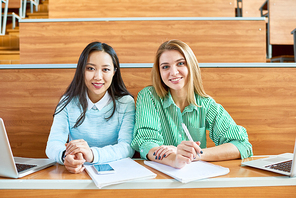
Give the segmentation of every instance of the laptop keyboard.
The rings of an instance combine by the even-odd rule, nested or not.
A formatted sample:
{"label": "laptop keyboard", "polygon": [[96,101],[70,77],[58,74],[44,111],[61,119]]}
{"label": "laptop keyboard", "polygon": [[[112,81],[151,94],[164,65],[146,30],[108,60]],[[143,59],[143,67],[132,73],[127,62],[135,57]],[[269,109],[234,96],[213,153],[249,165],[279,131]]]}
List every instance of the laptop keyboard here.
{"label": "laptop keyboard", "polygon": [[290,172],[291,171],[292,161],[292,160],[287,161],[283,162],[270,165],[264,167],[272,169],[279,170],[286,172]]}
{"label": "laptop keyboard", "polygon": [[16,163],[16,167],[18,172],[21,172],[26,170],[37,166],[37,165],[24,164],[20,164]]}

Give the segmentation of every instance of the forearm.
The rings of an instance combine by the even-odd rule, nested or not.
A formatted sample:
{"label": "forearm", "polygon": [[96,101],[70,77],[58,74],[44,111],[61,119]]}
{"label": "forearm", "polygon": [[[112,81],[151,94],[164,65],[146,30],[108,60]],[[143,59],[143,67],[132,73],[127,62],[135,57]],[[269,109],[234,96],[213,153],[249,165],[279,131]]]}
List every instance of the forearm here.
{"label": "forearm", "polygon": [[226,143],[221,145],[202,149],[203,153],[203,154],[200,155],[200,158],[195,159],[197,160],[210,161],[219,161],[226,160],[237,159],[241,157],[240,153],[236,146],[230,143]]}
{"label": "forearm", "polygon": [[125,142],[122,142],[114,145],[109,145],[101,148],[95,147],[91,147],[93,151],[94,157],[93,163],[106,163],[111,161],[115,161],[123,158],[132,157],[134,153],[134,150],[129,146],[131,145]]}
{"label": "forearm", "polygon": [[66,147],[63,145],[59,143],[61,142],[51,142],[47,144],[46,150],[46,154],[49,159],[52,159],[61,164],[63,164],[62,158],[62,154]]}

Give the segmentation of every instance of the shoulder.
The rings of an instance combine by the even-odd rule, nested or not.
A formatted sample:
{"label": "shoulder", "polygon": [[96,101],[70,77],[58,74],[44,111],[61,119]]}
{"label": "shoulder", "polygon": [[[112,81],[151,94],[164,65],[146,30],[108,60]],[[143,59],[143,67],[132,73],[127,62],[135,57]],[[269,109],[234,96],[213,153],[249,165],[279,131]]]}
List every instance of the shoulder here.
{"label": "shoulder", "polygon": [[60,108],[64,108],[66,109],[75,107],[78,108],[80,103],[79,100],[79,98],[77,97],[72,98],[69,102],[69,98],[68,100],[67,96],[62,96],[57,106],[57,110],[62,109]]}
{"label": "shoulder", "polygon": [[134,98],[133,97],[129,95],[124,95],[126,96],[122,96],[116,99],[117,102],[122,103],[133,103],[134,105],[135,101],[134,103]]}
{"label": "shoulder", "polygon": [[214,105],[214,106],[218,105],[215,100],[211,97],[210,96],[208,97],[203,97],[197,94],[195,94],[196,100],[197,105],[200,106],[205,107],[207,109]]}
{"label": "shoulder", "polygon": [[207,105],[214,102],[215,104],[215,101],[212,97],[208,96],[210,97],[205,97],[201,96],[196,93],[195,92],[196,103],[199,105]]}
{"label": "shoulder", "polygon": [[138,97],[150,95],[150,97],[158,97],[158,96],[154,87],[152,86],[147,86],[138,93]]}

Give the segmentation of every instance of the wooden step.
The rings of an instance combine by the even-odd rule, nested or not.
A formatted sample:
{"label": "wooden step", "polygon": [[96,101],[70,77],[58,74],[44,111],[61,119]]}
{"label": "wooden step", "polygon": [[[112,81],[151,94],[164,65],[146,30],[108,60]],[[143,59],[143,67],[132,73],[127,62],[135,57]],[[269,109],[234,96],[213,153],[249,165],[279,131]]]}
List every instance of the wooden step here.
{"label": "wooden step", "polygon": [[15,35],[4,35],[0,37],[0,50],[19,50],[19,37]]}
{"label": "wooden step", "polygon": [[19,27],[17,26],[16,25],[15,29],[10,28],[8,29],[7,30],[7,34],[10,35],[17,36],[18,38],[19,34]]}
{"label": "wooden step", "polygon": [[20,51],[18,50],[0,50],[0,64],[20,64]]}
{"label": "wooden step", "polygon": [[33,13],[27,13],[27,18],[32,19],[37,19],[48,18],[48,12],[35,12]]}

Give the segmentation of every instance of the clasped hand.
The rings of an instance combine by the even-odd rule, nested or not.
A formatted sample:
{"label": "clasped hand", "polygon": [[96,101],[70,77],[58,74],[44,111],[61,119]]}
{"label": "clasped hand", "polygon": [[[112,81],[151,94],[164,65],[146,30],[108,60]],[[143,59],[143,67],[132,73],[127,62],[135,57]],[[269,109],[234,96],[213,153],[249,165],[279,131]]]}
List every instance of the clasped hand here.
{"label": "clasped hand", "polygon": [[64,160],[64,164],[67,170],[72,173],[79,173],[83,171],[84,170],[83,163],[86,162],[92,162],[93,160],[93,155],[92,151],[86,141],[82,139],[78,140],[74,140],[70,142],[65,144],[66,146],[66,150],[65,154],[66,156]]}

